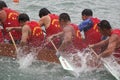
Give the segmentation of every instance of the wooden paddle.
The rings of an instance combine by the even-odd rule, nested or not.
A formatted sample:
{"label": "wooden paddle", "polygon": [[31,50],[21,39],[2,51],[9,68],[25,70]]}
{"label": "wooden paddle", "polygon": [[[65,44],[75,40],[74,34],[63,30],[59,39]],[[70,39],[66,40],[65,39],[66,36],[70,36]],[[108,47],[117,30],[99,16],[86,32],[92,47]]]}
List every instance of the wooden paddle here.
{"label": "wooden paddle", "polygon": [[[61,56],[56,56],[58,57],[61,64],[63,68],[63,69],[68,70],[69,70],[73,71],[74,69],[73,68],[66,59]],[[49,42],[51,42],[57,52],[58,52],[58,50],[52,40]],[[59,55],[60,55],[60,54],[59,53]]]}
{"label": "wooden paddle", "polygon": [[[102,61],[105,68],[118,80],[120,80],[120,77],[119,74],[120,76],[119,72],[109,65],[109,63],[102,58],[101,57],[101,61]],[[96,55],[97,58],[98,56],[95,51],[91,48],[90,48],[92,52]]]}
{"label": "wooden paddle", "polygon": [[14,40],[12,35],[10,31],[9,34],[11,38],[13,44],[17,52],[17,47]]}

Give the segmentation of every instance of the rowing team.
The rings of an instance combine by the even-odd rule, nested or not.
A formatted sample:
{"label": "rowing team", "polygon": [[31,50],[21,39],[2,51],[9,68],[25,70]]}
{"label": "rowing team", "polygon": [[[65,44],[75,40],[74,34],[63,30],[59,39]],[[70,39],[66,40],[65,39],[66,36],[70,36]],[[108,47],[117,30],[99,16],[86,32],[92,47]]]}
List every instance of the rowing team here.
{"label": "rowing team", "polygon": [[[112,29],[111,25],[110,24],[107,20],[101,20],[101,22],[98,18],[94,18],[93,15],[93,13],[91,9],[84,9],[81,14],[82,16],[83,22],[82,22],[78,25],[72,23],[70,17],[67,13],[61,13],[59,16],[55,14],[52,14],[48,9],[44,8],[40,9],[39,14],[40,19],[39,22],[34,21],[30,21],[29,16],[25,13],[20,13],[7,7],[6,3],[5,2],[1,0],[0,3],[0,25],[4,28],[1,28],[0,36],[0,40],[1,42],[10,43],[12,42],[8,32],[12,32],[11,33],[16,43],[17,44],[33,46],[40,46],[45,39],[47,39],[47,41],[53,40],[58,49],[58,51],[62,51],[69,50],[74,51],[73,48],[81,50],[84,48],[88,47],[88,46],[99,52],[98,59],[102,58],[100,57],[105,57],[109,56],[115,51],[117,52],[113,55],[117,58],[115,59],[119,59],[120,55],[120,29]],[[52,48],[51,44],[49,42],[47,45],[48,48]],[[41,27],[45,26],[45,31],[43,31]],[[44,32],[47,35],[45,36],[44,37]],[[84,36],[81,35],[84,33]]]}

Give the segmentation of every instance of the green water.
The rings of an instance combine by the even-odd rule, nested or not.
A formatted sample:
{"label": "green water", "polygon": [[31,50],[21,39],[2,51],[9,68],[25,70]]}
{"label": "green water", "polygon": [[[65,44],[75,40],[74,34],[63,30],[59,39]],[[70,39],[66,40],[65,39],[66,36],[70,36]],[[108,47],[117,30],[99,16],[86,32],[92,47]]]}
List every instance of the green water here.
{"label": "green water", "polygon": [[[52,13],[55,13],[59,15],[60,13],[65,12],[69,13],[71,17],[72,22],[78,24],[82,21],[81,18],[81,11],[86,8],[90,8],[93,10],[94,14],[95,17],[99,17],[101,19],[105,19],[109,20],[112,26],[115,27],[119,27],[120,25],[120,0],[20,0],[20,2],[19,4],[15,4],[11,1],[13,0],[3,0],[9,5],[7,6],[18,11],[27,13],[30,16],[31,20],[39,20],[38,13],[41,8],[45,7],[49,9]],[[63,69],[60,64],[49,63],[41,61],[36,61],[29,67],[23,70],[19,69],[19,65],[16,59],[5,57],[0,57],[0,80],[116,80],[111,74],[104,69],[90,72],[83,73],[82,72],[78,78],[77,78],[72,75],[67,71],[63,70]]]}
{"label": "green water", "polygon": [[105,70],[104,69],[90,72],[82,73],[81,72],[79,77],[76,77],[71,74],[71,73],[65,70],[63,70],[63,69],[59,64],[51,63],[40,61],[36,61],[32,63],[32,65],[24,69],[19,69],[19,65],[16,59],[12,58],[4,57],[0,57],[0,80],[116,80],[112,75]]}

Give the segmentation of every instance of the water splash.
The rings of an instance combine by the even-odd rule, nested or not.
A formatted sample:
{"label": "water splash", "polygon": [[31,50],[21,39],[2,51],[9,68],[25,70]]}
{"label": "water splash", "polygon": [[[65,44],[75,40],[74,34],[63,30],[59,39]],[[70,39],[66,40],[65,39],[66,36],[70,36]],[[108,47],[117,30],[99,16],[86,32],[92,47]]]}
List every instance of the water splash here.
{"label": "water splash", "polygon": [[32,66],[33,61],[34,63],[35,57],[36,56],[32,55],[33,53],[31,51],[30,53],[20,58],[19,58],[18,62],[20,66],[19,68],[21,69],[28,68],[31,64]]}
{"label": "water splash", "polygon": [[106,58],[103,58],[101,59],[104,65],[104,66],[108,71],[109,72],[118,80],[120,80],[120,66],[115,59],[115,57],[113,55]]}
{"label": "water splash", "polygon": [[44,40],[42,44],[41,42],[42,45],[38,47],[28,47],[30,46],[19,47],[17,50],[17,56],[18,62],[20,66],[19,68],[21,69],[28,68],[31,64],[32,66],[32,64],[36,59],[38,54],[48,43],[49,42],[44,43]]}
{"label": "water splash", "polygon": [[[96,58],[92,53],[90,49],[88,48],[84,49],[82,52],[78,50],[77,49],[76,53],[74,53],[64,54],[63,52],[62,56],[66,58],[69,63],[71,64],[74,69],[75,72],[77,72],[75,73],[75,75],[77,75],[77,76],[78,78],[78,74],[77,74],[76,73],[77,73],[81,74],[82,73],[90,72],[95,70],[99,67],[97,66],[101,64],[95,61],[97,60],[95,60]],[[69,71],[72,73],[73,73],[74,76],[74,74],[73,72]]]}
{"label": "water splash", "polygon": [[[69,71],[67,71],[68,73],[74,75],[74,77],[78,78],[81,77],[81,74],[84,74],[99,70],[98,67],[99,64],[100,64],[102,63],[98,63],[96,65],[96,61],[95,58],[96,60],[95,56],[94,56],[89,48],[87,48],[82,51],[82,52],[78,50],[77,52],[73,54],[73,53],[66,54],[62,54],[62,57],[63,55],[65,59],[66,58],[70,64],[71,64],[74,69],[75,72]],[[19,56],[18,58],[18,62],[20,66],[19,65],[19,69],[25,70],[23,69],[28,69],[31,67],[28,67],[32,65],[36,58],[35,55],[36,57],[36,50],[31,50],[33,51],[29,52],[30,53],[26,55],[25,56],[26,52],[23,53],[23,50],[20,49],[19,52],[22,53],[17,56]],[[109,62],[113,60],[111,60],[109,61],[108,59]],[[44,64],[43,66],[45,67]],[[47,70],[42,70],[45,71]],[[45,73],[47,72],[42,72]],[[103,69],[103,66],[102,67]]]}
{"label": "water splash", "polygon": [[32,66],[32,63],[36,60],[36,56],[38,53],[37,49],[38,51],[37,47],[36,49],[34,48],[32,48],[28,51],[25,50],[26,46],[25,48],[18,48],[17,55],[18,62],[19,64],[19,68],[21,69],[28,68],[31,64]]}

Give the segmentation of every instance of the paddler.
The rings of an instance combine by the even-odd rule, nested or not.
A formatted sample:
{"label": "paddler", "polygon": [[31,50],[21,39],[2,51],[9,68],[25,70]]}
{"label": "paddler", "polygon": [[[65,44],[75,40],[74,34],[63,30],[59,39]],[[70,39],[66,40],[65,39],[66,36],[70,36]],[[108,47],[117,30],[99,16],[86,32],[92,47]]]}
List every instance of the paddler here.
{"label": "paddler", "polygon": [[[44,25],[46,36],[47,37],[48,37],[52,35],[62,31],[62,30],[59,23],[59,16],[55,14],[53,14],[46,8],[42,8],[41,10],[40,8],[39,15],[40,18],[39,23],[40,27],[43,27]],[[60,44],[61,43],[59,39],[57,38],[54,40],[53,41],[56,45],[58,48]],[[51,43],[46,46],[51,49],[53,48]]]}
{"label": "paddler", "polygon": [[[107,20],[103,20],[98,24],[98,28],[101,34],[105,36],[109,36],[110,37],[98,43],[90,45],[88,46],[95,49],[96,48],[102,48],[102,50],[100,54],[99,53],[98,58],[99,60],[102,56],[104,58],[110,56],[110,55],[114,55],[116,60],[120,63],[120,29],[115,28],[117,29],[112,29],[111,25],[110,24]],[[103,48],[104,46],[104,50]]]}
{"label": "paddler", "polygon": [[39,47],[41,44],[44,38],[44,35],[42,30],[39,26],[39,23],[35,21],[30,21],[29,17],[26,13],[22,13],[18,16],[18,20],[20,24],[20,27],[16,28],[7,28],[8,31],[10,31],[14,29],[15,30],[21,29],[22,31],[22,35],[20,43],[22,45],[29,45],[29,47]]}
{"label": "paddler", "polygon": [[62,26],[63,31],[56,34],[51,35],[53,36],[48,37],[49,40],[51,40],[56,37],[60,37],[62,40],[62,42],[59,48],[58,47],[58,51],[62,52],[67,51],[69,52],[69,50],[72,54],[72,50],[74,53],[74,49],[81,48],[77,46],[81,45],[80,46],[82,45],[80,43],[82,39],[81,36],[80,32],[77,25],[72,23],[71,22],[70,15],[69,17],[68,13],[61,13],[59,16],[59,21],[61,28]]}
{"label": "paddler", "polygon": [[101,21],[97,18],[95,18],[93,17],[93,13],[91,9],[84,9],[81,14],[82,16],[83,23],[82,21],[79,25],[79,30],[84,34],[84,38],[83,43],[85,43],[87,44],[83,47],[87,47],[89,44],[93,44],[98,42],[101,41],[101,35],[99,31],[98,30],[97,22],[98,23]]}
{"label": "paddler", "polygon": [[[4,39],[4,42],[7,43],[12,43],[12,42],[11,38],[6,30],[7,27],[18,27],[20,25],[18,21],[18,18],[19,12],[18,12],[7,7],[6,3],[4,1],[0,0],[0,25],[3,26],[2,34]],[[21,31],[17,31],[13,30],[12,32],[11,30],[11,33],[16,43],[19,43],[21,38]]]}

